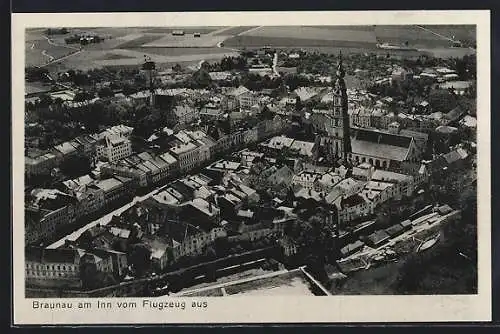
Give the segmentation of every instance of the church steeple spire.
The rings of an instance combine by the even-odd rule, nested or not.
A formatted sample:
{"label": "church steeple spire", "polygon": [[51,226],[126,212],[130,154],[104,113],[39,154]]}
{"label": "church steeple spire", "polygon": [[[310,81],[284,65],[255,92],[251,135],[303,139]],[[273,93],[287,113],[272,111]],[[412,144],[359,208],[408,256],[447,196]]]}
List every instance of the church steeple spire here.
{"label": "church steeple spire", "polygon": [[345,71],[343,65],[342,53],[339,53],[338,61],[333,89],[333,115],[335,119],[334,124],[336,128],[334,132],[342,135],[338,136],[341,141],[335,141],[334,146],[335,155],[339,157],[341,156],[344,162],[348,162],[348,158],[351,151],[350,124],[348,110],[348,101],[346,84],[344,79],[345,77]]}
{"label": "church steeple spire", "polygon": [[337,79],[343,79],[345,76],[345,72],[343,68],[342,55],[341,51],[340,50],[338,64],[336,73]]}

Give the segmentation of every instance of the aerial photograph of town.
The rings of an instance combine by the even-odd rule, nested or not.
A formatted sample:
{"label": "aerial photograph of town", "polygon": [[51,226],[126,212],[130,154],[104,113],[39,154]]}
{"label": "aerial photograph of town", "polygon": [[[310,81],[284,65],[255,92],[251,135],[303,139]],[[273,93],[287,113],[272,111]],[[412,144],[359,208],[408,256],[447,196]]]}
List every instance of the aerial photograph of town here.
{"label": "aerial photograph of town", "polygon": [[108,27],[83,28],[71,27],[30,28],[25,30],[24,155],[24,287],[26,298],[107,297],[160,297],[392,295],[477,294],[477,208],[476,25],[420,25],[298,26]]}

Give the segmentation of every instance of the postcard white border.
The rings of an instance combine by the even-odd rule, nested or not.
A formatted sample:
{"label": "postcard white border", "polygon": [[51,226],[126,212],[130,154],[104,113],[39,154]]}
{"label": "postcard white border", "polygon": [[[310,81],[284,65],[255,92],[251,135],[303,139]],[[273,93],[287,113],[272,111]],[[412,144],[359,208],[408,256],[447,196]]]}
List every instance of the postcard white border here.
{"label": "postcard white border", "polygon": [[[24,14],[17,13],[12,15],[12,75],[13,89],[12,114],[13,136],[12,158],[13,182],[13,280],[14,324],[71,324],[210,323],[358,322],[491,321],[491,288],[490,141],[490,12],[486,10],[462,11],[374,11],[330,12],[264,12],[136,13]],[[98,310],[48,311],[32,310],[30,299],[24,297],[24,128],[24,28],[72,26],[82,27],[197,26],[251,26],[260,25],[330,25],[467,24],[477,24],[478,88],[478,200],[479,278],[477,295],[435,296],[343,296],[321,297],[252,297],[198,298],[209,302],[209,307],[203,310],[189,310],[151,311],[139,309],[128,311],[115,309],[105,312]],[[140,303],[143,298],[120,298],[120,300],[136,300]],[[114,302],[117,298],[105,299]]]}

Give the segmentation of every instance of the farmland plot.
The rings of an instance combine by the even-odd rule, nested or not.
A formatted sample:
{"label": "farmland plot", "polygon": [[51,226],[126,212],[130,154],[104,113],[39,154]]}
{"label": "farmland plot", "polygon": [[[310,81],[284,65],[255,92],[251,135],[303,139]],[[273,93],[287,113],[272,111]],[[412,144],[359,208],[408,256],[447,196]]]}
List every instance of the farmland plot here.
{"label": "farmland plot", "polygon": [[272,37],[306,39],[317,40],[340,41],[358,42],[369,43],[373,43],[376,41],[374,33],[370,31],[351,29],[336,29],[332,28],[328,29],[314,27],[300,26],[270,26],[253,30],[244,34],[249,36]]}
{"label": "farmland plot", "polygon": [[174,31],[182,30],[185,34],[195,34],[193,33],[207,34],[223,28],[224,27],[155,27],[151,28],[147,28],[144,32],[151,33],[161,33],[170,34]]}
{"label": "farmland plot", "polygon": [[258,36],[240,35],[227,39],[223,44],[228,47],[261,47],[263,46],[299,48],[304,47],[334,47],[357,48],[375,48],[375,42],[369,41],[364,42],[358,41],[336,40],[312,39],[289,37],[272,37]]}
{"label": "farmland plot", "polygon": [[63,46],[50,44],[45,38],[40,40],[34,40],[26,43],[25,51],[25,55],[26,59],[25,62],[27,66],[38,66],[43,65],[54,59],[60,58],[75,52],[74,49]]}
{"label": "farmland plot", "polygon": [[142,46],[147,47],[179,47],[177,48],[186,47],[215,47],[218,43],[222,41],[229,36],[221,36],[203,35],[200,37],[194,37],[190,35],[182,36],[177,36],[167,35],[162,38],[147,42],[142,44]]}
{"label": "farmland plot", "polygon": [[476,31],[475,26],[471,25],[464,26],[462,25],[459,26],[455,25],[422,25],[422,27],[426,28],[434,32],[451,38],[455,36],[456,39],[461,40],[476,40]]}
{"label": "farmland plot", "polygon": [[443,47],[450,46],[451,43],[449,39],[436,35],[429,31],[420,28],[416,26],[375,26],[375,34],[379,41],[388,43],[401,44],[406,42],[413,47]]}
{"label": "farmland plot", "polygon": [[240,34],[251,29],[256,28],[256,26],[238,26],[236,27],[232,27],[228,29],[226,29],[220,32],[214,32],[213,35],[216,36],[220,35],[227,36],[232,36]]}

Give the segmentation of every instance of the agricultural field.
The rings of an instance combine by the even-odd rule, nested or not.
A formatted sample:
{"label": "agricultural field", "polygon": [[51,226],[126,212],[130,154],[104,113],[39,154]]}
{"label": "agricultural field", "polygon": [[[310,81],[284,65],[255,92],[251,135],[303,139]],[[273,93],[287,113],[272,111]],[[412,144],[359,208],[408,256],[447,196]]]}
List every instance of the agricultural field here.
{"label": "agricultural field", "polygon": [[157,33],[170,34],[174,31],[178,30],[182,30],[186,35],[188,34],[192,34],[196,33],[205,34],[212,33],[216,31],[225,28],[223,27],[178,27],[174,28],[168,27],[156,27],[152,28],[148,28],[144,29],[144,32],[151,33]]}
{"label": "agricultural field", "polygon": [[232,36],[241,34],[251,29],[257,28],[257,26],[238,26],[236,27],[230,27],[226,29],[222,30],[218,32],[214,32],[213,35],[216,36],[222,35],[227,36]]}
{"label": "agricultural field", "polygon": [[451,37],[455,36],[456,39],[461,40],[476,40],[476,28],[472,25],[465,26],[461,25],[462,26],[446,25],[422,25],[422,27],[426,28],[436,33],[446,36]]}
{"label": "agricultural field", "polygon": [[433,47],[444,47],[451,46],[451,41],[446,37],[437,35],[428,30],[425,30],[416,26],[376,26],[373,31],[380,42],[384,42],[396,44],[400,44],[408,42],[409,46],[416,48]]}
{"label": "agricultural field", "polygon": [[372,31],[340,29],[323,29],[315,27],[297,26],[270,26],[266,27],[261,27],[242,34],[246,36],[271,37],[274,37],[313,40],[336,41],[358,42],[363,43],[376,43],[376,39],[374,34]]}
{"label": "agricultural field", "polygon": [[[144,56],[148,56],[160,65],[167,64],[189,64],[198,63],[202,60],[220,59],[226,55],[236,56],[235,51],[216,47],[217,42],[225,38],[220,36],[203,35],[199,38],[194,38],[191,33],[184,36],[172,36],[171,32],[175,28],[72,28],[67,35],[52,35],[50,44],[44,35],[46,29],[31,30],[26,32],[26,65],[45,66],[50,72],[60,72],[72,69],[79,69],[83,70],[105,66],[136,66],[142,64]],[[85,45],[79,53],[75,49],[80,49],[79,45],[67,45],[64,40],[68,36],[85,33],[96,34],[106,39],[100,43]],[[224,31],[218,27],[208,28],[189,28],[193,31],[209,34],[216,31]],[[57,59],[54,63],[47,64],[50,60]],[[58,62],[57,58],[67,56]],[[190,32],[189,29],[181,28],[186,32]],[[159,41],[156,46],[155,41]]]}
{"label": "agricultural field", "polygon": [[68,55],[75,52],[75,49],[62,45],[57,45],[51,44],[47,39],[44,38],[40,39],[31,39],[26,41],[25,46],[25,59],[26,65],[31,66],[40,66],[45,64],[54,59],[60,58]]}
{"label": "agricultural field", "polygon": [[339,40],[312,39],[301,37],[300,38],[294,37],[282,37],[260,36],[240,35],[228,39],[224,41],[224,46],[229,47],[236,47],[240,48],[247,47],[260,47],[264,46],[296,48],[307,47],[333,47],[356,48],[375,48],[375,42]]}
{"label": "agricultural field", "polygon": [[134,50],[145,53],[163,56],[181,56],[185,55],[208,54],[222,54],[235,53],[229,49],[213,47],[211,48],[173,48],[151,47],[142,47]]}
{"label": "agricultural field", "polygon": [[[31,29],[26,31],[26,65],[44,66],[51,71],[64,71],[70,69],[86,69],[104,66],[136,66],[144,62],[144,56],[148,56],[159,64],[198,63],[202,60],[210,60],[219,59],[226,55],[235,57],[237,49],[271,46],[278,48],[315,50],[326,53],[337,53],[341,50],[346,53],[372,52],[397,54],[402,53],[406,56],[413,56],[412,51],[383,50],[375,48],[377,42],[399,44],[408,42],[409,46],[420,49],[415,54],[427,53],[442,57],[454,56],[459,57],[475,51],[467,48],[450,48],[452,37],[465,40],[475,40],[475,30],[468,27],[440,26],[287,26],[184,27],[82,28],[70,28],[67,35],[52,35],[50,43],[44,35],[46,29]],[[87,33],[96,34],[104,38],[103,42],[84,46],[82,52],[77,52],[79,45],[66,45],[64,39],[70,35]],[[172,36],[172,30],[184,30],[185,36]],[[194,32],[202,33],[200,37],[193,37]],[[224,43],[224,47],[218,47],[220,42]],[[49,60],[57,60],[47,65]]]}
{"label": "agricultural field", "polygon": [[142,44],[143,47],[202,47],[215,47],[218,43],[223,41],[228,36],[223,36],[201,35],[201,37],[193,37],[193,35],[177,36],[169,35],[165,35],[152,41],[147,42]]}

